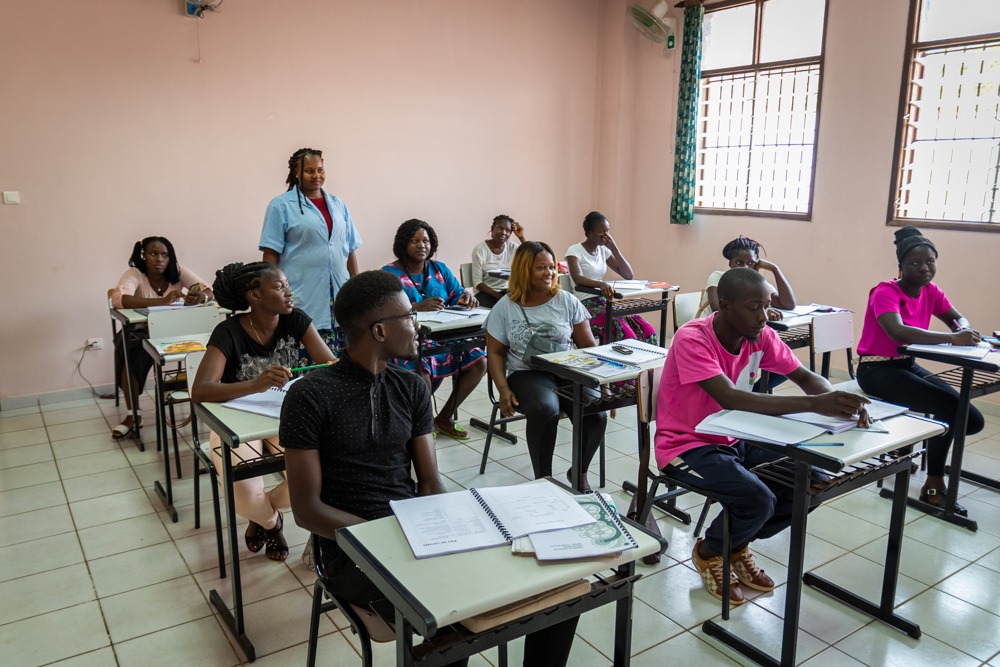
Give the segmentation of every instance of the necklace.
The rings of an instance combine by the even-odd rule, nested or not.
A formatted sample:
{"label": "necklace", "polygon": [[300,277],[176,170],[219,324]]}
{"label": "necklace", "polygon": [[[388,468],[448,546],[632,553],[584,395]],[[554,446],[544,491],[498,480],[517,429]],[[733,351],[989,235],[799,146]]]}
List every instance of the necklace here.
{"label": "necklace", "polygon": [[153,289],[158,295],[162,296],[167,286],[167,283],[165,279],[161,279],[158,286],[154,286],[152,280],[149,280],[150,285]]}
{"label": "necklace", "polygon": [[260,346],[265,347],[256,329],[251,315],[247,315],[249,320],[255,337]]}

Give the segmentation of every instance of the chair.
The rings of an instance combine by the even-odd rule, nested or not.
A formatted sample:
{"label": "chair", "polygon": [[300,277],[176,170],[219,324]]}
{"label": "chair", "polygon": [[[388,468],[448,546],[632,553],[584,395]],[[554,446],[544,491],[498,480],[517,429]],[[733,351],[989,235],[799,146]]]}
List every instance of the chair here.
{"label": "chair", "polygon": [[572,294],[576,293],[575,292],[575,284],[569,274],[558,274],[559,288]]}
{"label": "chair", "polygon": [[842,311],[833,313],[814,316],[810,325],[810,353],[811,357],[822,353],[821,375],[825,378],[829,378],[830,370],[830,353],[835,350],[846,349],[848,372],[851,378],[855,377],[853,369],[852,349],[855,342],[854,333],[853,313],[849,311]]}
{"label": "chair", "polygon": [[473,289],[476,287],[472,283],[472,263],[462,263],[460,266],[460,282],[462,286],[468,289]]}
{"label": "chair", "polygon": [[703,292],[690,292],[675,295],[672,302],[672,306],[674,329],[675,334],[680,326],[695,318],[703,297]]}
{"label": "chair", "polygon": [[484,423],[477,421],[476,425],[485,430],[487,434],[480,466],[479,474],[484,474],[492,441],[494,434],[509,440],[512,444],[516,444],[517,440],[516,436],[507,432],[507,424],[526,419],[525,415],[518,413],[511,417],[506,417],[501,414],[498,399],[495,395],[492,380],[487,373],[487,389],[492,408],[489,423]]}

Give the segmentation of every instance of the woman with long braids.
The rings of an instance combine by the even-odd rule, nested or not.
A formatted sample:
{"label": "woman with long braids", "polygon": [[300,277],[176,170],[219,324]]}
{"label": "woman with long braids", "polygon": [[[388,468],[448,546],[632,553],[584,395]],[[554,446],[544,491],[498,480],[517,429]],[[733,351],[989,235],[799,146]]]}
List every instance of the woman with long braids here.
{"label": "woman with long braids", "polygon": [[[934,244],[915,227],[906,225],[895,232],[895,250],[899,272],[898,279],[880,282],[869,293],[862,334],[857,347],[859,358],[856,381],[867,394],[910,408],[914,412],[931,414],[933,419],[952,424],[957,411],[959,396],[955,389],[918,364],[913,357],[898,354],[897,346],[907,344],[933,344],[976,345],[981,339],[980,335],[951,303],[942,290],[934,283],[938,253]],[[947,457],[954,433],[950,430],[927,441],[927,476],[920,493],[920,500],[935,506],[944,504],[946,493],[944,476]],[[984,428],[984,418],[977,408],[970,403],[966,434],[976,434]],[[937,332],[929,330],[931,316],[944,323],[950,332]],[[968,511],[956,504],[956,513],[966,517]]]}
{"label": "woman with long braids", "polygon": [[[321,337],[336,354],[343,349],[345,341],[332,315],[333,302],[339,289],[347,279],[359,272],[356,251],[363,245],[347,207],[341,199],[324,191],[325,171],[322,151],[310,148],[296,150],[288,160],[287,191],[273,199],[268,205],[259,244],[264,260],[282,269],[304,312],[311,318]],[[310,358],[302,351],[303,362],[308,363]]]}
{"label": "woman with long braids", "polygon": [[[159,236],[149,236],[135,243],[128,264],[130,268],[121,276],[116,287],[109,291],[113,308],[139,308],[168,305],[179,300],[190,306],[207,303],[213,299],[213,290],[195,274],[178,263],[174,247],[167,238]],[[115,367],[120,369],[120,375],[116,380],[123,391],[126,408],[131,411],[131,395],[140,396],[152,365],[152,360],[142,347],[142,340],[149,335],[143,325],[134,329],[123,350],[119,336],[114,338]],[[112,437],[117,440],[125,437],[134,427],[131,413],[112,432]],[[125,358],[128,354],[128,368],[132,378],[126,377]],[[141,427],[141,411],[137,411]],[[130,383],[132,392],[125,390]]]}
{"label": "woman with long braids", "polygon": [[[205,355],[192,388],[192,399],[199,402],[221,402],[285,385],[292,377],[290,369],[298,365],[300,343],[314,361],[332,363],[335,359],[306,314],[294,306],[293,295],[283,272],[269,263],[261,261],[249,264],[233,263],[218,271],[214,287],[217,300],[224,307],[237,311],[249,311],[227,319],[216,327],[210,338]],[[283,520],[281,510],[291,507],[285,482],[265,493],[263,477],[255,477],[234,483],[236,513],[250,520],[245,535],[246,547],[253,553],[266,547],[265,556],[271,560],[282,561],[287,557],[288,547],[282,534]],[[258,454],[281,449],[277,440],[249,442],[246,446]],[[211,435],[211,449],[216,468],[221,469],[221,457],[216,453],[221,442],[214,431]]]}

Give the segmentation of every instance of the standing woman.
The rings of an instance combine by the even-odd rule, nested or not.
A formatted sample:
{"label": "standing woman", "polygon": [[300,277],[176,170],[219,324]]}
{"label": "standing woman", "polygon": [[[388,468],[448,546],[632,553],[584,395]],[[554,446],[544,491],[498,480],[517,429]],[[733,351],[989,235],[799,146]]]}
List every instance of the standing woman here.
{"label": "standing woman", "polygon": [[[129,269],[121,276],[116,287],[109,291],[113,308],[137,308],[168,305],[180,299],[188,306],[207,303],[213,299],[213,290],[191,271],[179,265],[172,243],[164,237],[150,236],[136,242],[128,261]],[[116,380],[123,391],[126,408],[131,411],[131,395],[140,396],[153,363],[151,358],[142,348],[142,340],[148,337],[148,331],[144,327],[134,329],[123,350],[120,335],[114,338],[115,365],[121,372]],[[133,429],[133,419],[130,413],[111,433],[116,441],[124,437]],[[125,354],[128,354],[128,368],[132,377],[126,377]],[[137,410],[140,428],[142,424],[141,410]],[[132,392],[125,390],[130,384]]]}
{"label": "standing woman", "polygon": [[[561,411],[573,415],[572,400],[556,394],[555,388],[569,383],[547,372],[532,368],[522,359],[532,335],[540,335],[568,349],[572,343],[579,349],[596,345],[584,306],[575,296],[559,289],[554,253],[546,243],[530,241],[522,244],[516,252],[511,269],[508,294],[494,306],[487,320],[487,351],[490,377],[498,389],[501,412],[509,418],[517,411],[527,416],[526,438],[535,478],[552,476],[553,455]],[[586,472],[604,437],[607,416],[604,412],[583,416],[582,424],[574,425],[584,433],[584,451],[579,488],[589,489]]]}
{"label": "standing woman", "polygon": [[[310,357],[318,362],[332,363],[335,359],[306,314],[294,306],[293,296],[283,272],[269,263],[260,261],[249,264],[233,263],[218,271],[214,287],[220,304],[235,311],[250,311],[230,318],[219,324],[212,333],[192,389],[192,399],[198,402],[222,402],[285,385],[292,377],[290,369],[298,364],[300,344],[304,345]],[[234,483],[235,511],[249,521],[244,540],[251,553],[266,547],[266,558],[282,562],[287,557],[288,547],[282,534],[283,520],[280,510],[291,507],[285,482],[266,493],[264,489],[264,478],[259,476]],[[276,440],[270,441],[253,441],[246,444],[253,452],[282,451]],[[213,461],[217,470],[221,470],[220,439],[213,431],[210,438]]]}
{"label": "standing woman", "polygon": [[508,280],[501,278],[490,277],[488,273],[495,270],[510,269],[518,244],[510,238],[513,233],[521,244],[525,241],[523,226],[506,214],[501,214],[494,218],[490,230],[490,238],[475,246],[472,253],[472,283],[476,292],[476,298],[483,307],[491,308],[506,293]]}
{"label": "standing woman", "polygon": [[[396,260],[382,269],[399,277],[408,298],[418,312],[440,310],[447,306],[473,308],[478,306],[478,301],[466,291],[444,263],[432,260],[438,247],[438,238],[432,227],[422,220],[410,219],[399,226],[394,239],[393,250]],[[460,440],[468,439],[470,434],[453,420],[457,409],[476,387],[486,372],[485,354],[481,348],[475,348],[458,354],[448,353],[420,356],[417,360],[393,359],[395,365],[418,373],[428,384],[433,394],[444,378],[458,374],[452,393],[434,419],[435,430]]]}
{"label": "standing woman", "polygon": [[[907,407],[916,412],[930,414],[937,420],[952,424],[957,411],[959,395],[953,388],[916,363],[915,358],[898,354],[897,346],[908,344],[937,344],[974,345],[980,341],[980,336],[950,302],[941,289],[931,281],[935,278],[938,253],[933,243],[914,226],[905,226],[894,233],[899,276],[896,280],[881,282],[870,291],[865,314],[863,332],[858,344],[859,365],[857,371],[858,384],[867,394]],[[950,431],[927,440],[927,477],[920,494],[920,500],[933,505],[943,505],[946,493],[944,478],[945,464],[954,433]],[[976,407],[970,404],[966,434],[976,434],[984,428],[984,419]],[[928,330],[931,316],[938,318],[950,329],[950,334]],[[956,505],[956,513],[967,516],[966,508]]]}
{"label": "standing woman", "polygon": [[[627,280],[633,280],[633,269],[622,254],[610,233],[610,223],[602,213],[593,211],[588,213],[583,222],[585,241],[571,246],[565,253],[571,279],[577,285],[599,288],[603,292],[601,296],[583,294],[579,295],[590,316],[590,323],[594,336],[598,340],[602,339],[605,326],[607,300],[613,297],[615,289],[603,279],[609,268]],[[637,339],[656,345],[657,335],[654,328],[644,319],[636,314],[624,317],[614,318],[610,340]]]}
{"label": "standing woman", "polygon": [[[287,192],[274,198],[268,205],[259,244],[264,260],[281,268],[287,277],[290,289],[295,293],[302,309],[311,319],[330,349],[337,353],[344,348],[344,338],[332,315],[333,304],[337,292],[347,279],[358,272],[356,252],[362,244],[347,207],[342,200],[324,191],[325,173],[322,151],[310,148],[301,148],[288,159]],[[302,352],[303,363],[309,364],[310,357]]]}

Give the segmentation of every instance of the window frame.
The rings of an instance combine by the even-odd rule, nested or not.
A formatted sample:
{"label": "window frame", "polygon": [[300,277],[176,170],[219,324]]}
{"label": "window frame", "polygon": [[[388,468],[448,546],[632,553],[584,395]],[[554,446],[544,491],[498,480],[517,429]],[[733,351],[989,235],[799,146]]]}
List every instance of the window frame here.
{"label": "window frame", "polygon": [[[763,20],[763,10],[767,0],[722,0],[705,7],[705,14],[747,5],[755,5],[752,64],[701,71],[699,82],[708,77],[733,74],[753,73],[786,67],[815,64],[819,65],[819,82],[816,101],[816,119],[808,200],[806,212],[775,211],[756,209],[744,209],[698,206],[694,207],[694,213],[710,215],[727,215],[795,220],[808,222],[812,221],[816,173],[819,151],[819,133],[821,118],[823,84],[830,0],[824,0],[823,21],[820,55],[760,64],[761,35]],[[703,146],[699,144],[698,151],[702,150]]]}
{"label": "window frame", "polygon": [[980,45],[996,42],[1000,44],[1000,33],[987,33],[919,42],[919,18],[922,0],[910,0],[904,57],[897,114],[897,124],[888,202],[886,226],[895,227],[913,225],[925,228],[1000,233],[1000,222],[981,222],[940,218],[897,217],[897,201],[900,197],[899,189],[902,181],[907,112],[910,101],[909,91],[911,87],[916,66],[915,57],[916,52],[945,47],[956,47]]}

